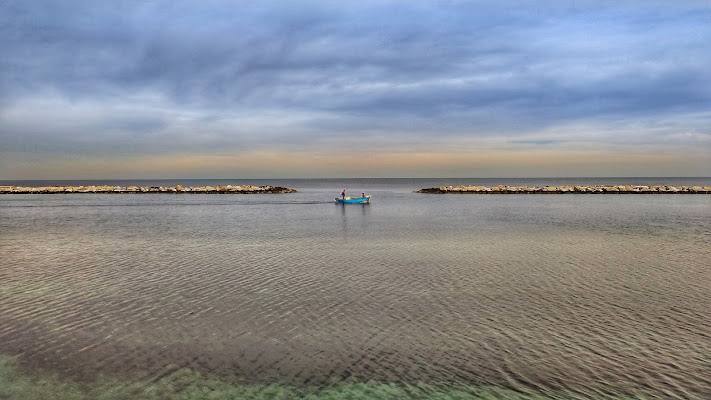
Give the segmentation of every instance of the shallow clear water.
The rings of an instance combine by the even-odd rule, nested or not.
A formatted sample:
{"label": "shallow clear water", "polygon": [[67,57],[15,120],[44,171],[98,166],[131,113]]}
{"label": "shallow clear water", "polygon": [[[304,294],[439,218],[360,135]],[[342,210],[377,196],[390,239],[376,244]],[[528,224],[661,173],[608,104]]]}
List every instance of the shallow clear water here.
{"label": "shallow clear water", "polygon": [[[261,183],[297,188],[300,193],[261,195],[124,195],[84,194],[0,196],[0,354],[12,357],[26,374],[55,373],[63,379],[89,383],[104,375],[137,385],[166,378],[183,367],[231,384],[281,385],[326,388],[349,383],[374,382],[445,388],[471,385],[510,389],[521,394],[576,398],[631,396],[654,398],[711,398],[711,195],[427,195],[412,192],[423,187],[463,184],[509,185],[614,184],[710,185],[708,178],[582,179],[439,179],[402,179],[245,181],[219,180],[223,183]],[[352,196],[364,191],[374,196],[370,205],[332,203],[345,186]],[[211,183],[182,180],[184,186]],[[176,185],[157,180],[149,185]]]}

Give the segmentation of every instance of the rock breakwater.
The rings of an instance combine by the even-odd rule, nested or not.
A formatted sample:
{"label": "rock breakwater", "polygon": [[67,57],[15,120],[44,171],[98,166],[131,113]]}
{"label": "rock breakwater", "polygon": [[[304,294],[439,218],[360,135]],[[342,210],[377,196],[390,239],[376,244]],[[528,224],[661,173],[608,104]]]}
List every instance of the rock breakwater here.
{"label": "rock breakwater", "polygon": [[550,186],[540,187],[518,186],[508,186],[500,185],[495,187],[479,186],[465,186],[445,186],[437,188],[427,188],[417,191],[417,193],[432,193],[439,194],[452,193],[475,194],[566,194],[570,193],[589,194],[711,194],[711,187],[705,186],[694,186],[690,187],[684,186],[671,186],[657,185],[653,186],[611,185],[589,186]]}
{"label": "rock breakwater", "polygon": [[8,186],[0,186],[0,194],[52,194],[75,193],[98,193],[127,194],[158,193],[186,193],[209,194],[248,194],[271,193],[294,193],[298,190],[282,187],[239,185],[187,187],[180,185],[173,187],[146,187],[128,186],[124,187],[103,185],[104,186],[58,186],[36,187]]}

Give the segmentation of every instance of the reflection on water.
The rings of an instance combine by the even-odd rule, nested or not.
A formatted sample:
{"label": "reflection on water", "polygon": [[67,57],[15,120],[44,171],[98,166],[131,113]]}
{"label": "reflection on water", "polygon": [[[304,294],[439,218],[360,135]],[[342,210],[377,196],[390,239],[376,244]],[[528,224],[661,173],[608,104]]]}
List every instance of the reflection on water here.
{"label": "reflection on water", "polygon": [[0,198],[0,353],[14,357],[27,374],[50,372],[95,389],[109,387],[112,379],[157,391],[168,381],[191,374],[227,387],[276,387],[301,395],[312,390],[371,391],[404,390],[403,396],[432,395],[453,396],[454,391],[530,394],[579,398],[629,396],[652,398],[710,398],[711,390],[711,282],[708,278],[711,243],[711,196],[433,196],[415,194],[405,188],[367,188],[376,195],[372,204],[334,204],[329,191],[297,187],[301,192],[293,195],[211,196],[194,197],[109,195],[17,196]]}
{"label": "reflection on water", "polygon": [[358,203],[350,204],[336,203],[336,206],[341,210],[342,224],[342,230],[344,234],[348,234],[349,232],[348,216],[351,215],[351,228],[360,231],[367,229],[368,219],[368,214],[370,207],[370,203],[364,203],[362,204]]}

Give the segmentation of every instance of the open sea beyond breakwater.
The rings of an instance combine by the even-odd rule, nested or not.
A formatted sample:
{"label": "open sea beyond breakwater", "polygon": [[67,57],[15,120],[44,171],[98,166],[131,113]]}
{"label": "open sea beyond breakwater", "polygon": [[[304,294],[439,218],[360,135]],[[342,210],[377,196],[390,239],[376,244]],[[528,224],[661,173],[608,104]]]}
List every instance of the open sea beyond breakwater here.
{"label": "open sea beyond breakwater", "polygon": [[[210,180],[32,181],[0,182],[14,187],[171,187],[264,186],[298,189],[288,195],[229,196],[207,193],[199,196],[65,193],[60,196],[0,195],[0,399],[50,398],[103,399],[207,398],[560,399],[711,399],[711,269],[711,196],[643,196],[622,193],[616,196],[431,196],[413,192],[426,187],[568,187],[621,186],[710,187],[711,178],[627,178]],[[345,188],[348,195],[372,194],[372,204],[334,204],[333,199]]]}

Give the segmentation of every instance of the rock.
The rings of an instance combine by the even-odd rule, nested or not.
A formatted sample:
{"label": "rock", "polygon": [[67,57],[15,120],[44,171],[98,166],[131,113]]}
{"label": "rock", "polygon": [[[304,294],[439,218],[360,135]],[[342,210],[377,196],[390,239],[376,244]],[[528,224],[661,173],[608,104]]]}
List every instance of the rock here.
{"label": "rock", "polygon": [[610,185],[586,186],[569,186],[565,185],[559,186],[534,187],[520,186],[521,187],[500,185],[493,187],[463,185],[454,187],[446,186],[436,187],[418,190],[417,193],[507,193],[522,194],[545,193],[711,193],[711,187],[703,187],[699,186],[689,187],[685,186],[675,187],[668,187],[659,185],[655,186]]}

